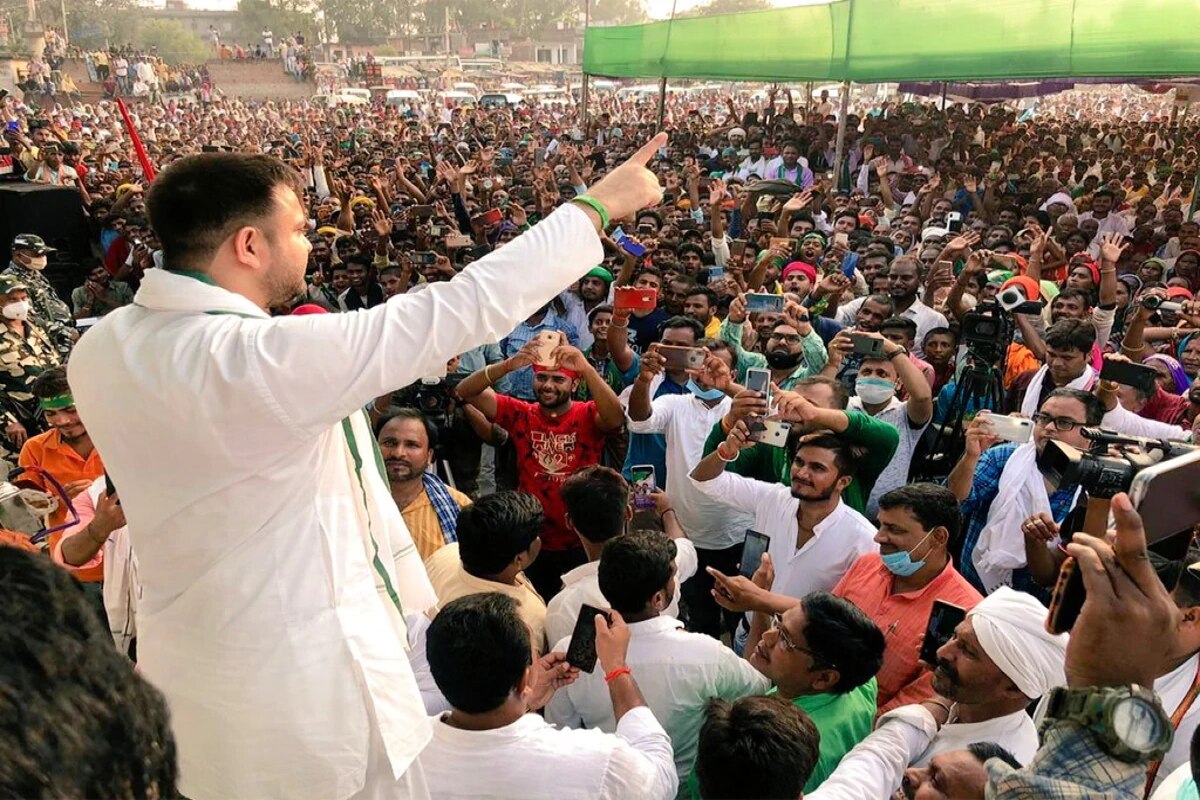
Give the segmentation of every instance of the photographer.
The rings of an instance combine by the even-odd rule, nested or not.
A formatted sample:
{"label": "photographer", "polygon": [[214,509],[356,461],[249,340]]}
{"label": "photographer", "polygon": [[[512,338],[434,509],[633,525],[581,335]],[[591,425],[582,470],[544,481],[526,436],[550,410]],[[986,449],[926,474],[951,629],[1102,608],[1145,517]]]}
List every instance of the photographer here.
{"label": "photographer", "polygon": [[963,540],[960,561],[963,576],[984,594],[1005,583],[1037,595],[1040,591],[1026,569],[1028,563],[1020,525],[1034,514],[1047,514],[1060,525],[1074,507],[1080,492],[1077,486],[1063,485],[1051,492],[1036,459],[1051,439],[1086,451],[1089,443],[1081,434],[1081,427],[1100,425],[1105,411],[1097,396],[1071,387],[1052,390],[1034,417],[1033,441],[1022,445],[999,442],[985,418],[975,418],[966,430],[966,449],[949,476],[947,486],[961,502],[964,518],[970,517]]}

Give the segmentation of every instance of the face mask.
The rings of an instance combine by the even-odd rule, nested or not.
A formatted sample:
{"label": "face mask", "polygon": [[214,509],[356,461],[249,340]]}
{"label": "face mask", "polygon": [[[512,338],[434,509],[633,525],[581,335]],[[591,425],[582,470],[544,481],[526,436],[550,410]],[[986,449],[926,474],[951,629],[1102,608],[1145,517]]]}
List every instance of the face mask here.
{"label": "face mask", "polygon": [[44,270],[47,264],[47,256],[42,255],[28,257],[30,258],[27,265],[30,269],[38,271]]}
{"label": "face mask", "polygon": [[855,387],[856,394],[864,404],[877,404],[886,402],[894,396],[895,388],[893,383],[879,378],[860,377],[856,380]]}
{"label": "face mask", "polygon": [[766,354],[766,360],[769,366],[774,369],[791,369],[796,367],[799,363],[802,357],[802,353],[797,353],[793,354],[785,350],[774,350]]}
{"label": "face mask", "polygon": [[[925,559],[917,560],[912,559],[910,551],[899,551],[894,553],[886,554],[881,553],[881,559],[884,566],[893,574],[900,577],[907,577],[914,574],[924,567],[926,563]],[[916,551],[930,536],[932,531],[911,550]]]}
{"label": "face mask", "polygon": [[30,300],[23,300],[6,304],[0,310],[5,318],[12,320],[22,321],[27,320],[31,306]]}
{"label": "face mask", "polygon": [[716,388],[711,388],[707,390],[701,388],[693,379],[689,378],[687,384],[687,388],[691,391],[693,395],[702,400],[712,402],[720,399],[724,397],[724,392]]}

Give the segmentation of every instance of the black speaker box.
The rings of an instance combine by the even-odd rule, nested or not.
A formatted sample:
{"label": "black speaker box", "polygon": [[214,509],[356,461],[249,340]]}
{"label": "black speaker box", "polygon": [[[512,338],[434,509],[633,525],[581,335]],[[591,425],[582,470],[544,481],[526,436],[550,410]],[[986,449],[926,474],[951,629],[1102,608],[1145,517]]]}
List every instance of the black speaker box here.
{"label": "black speaker box", "polygon": [[41,236],[49,246],[57,248],[58,252],[50,255],[46,276],[59,292],[69,298],[69,289],[82,282],[80,263],[91,257],[89,229],[80,194],[76,188],[16,182],[0,182],[0,270],[7,266],[11,257],[11,242],[16,235],[30,233]]}

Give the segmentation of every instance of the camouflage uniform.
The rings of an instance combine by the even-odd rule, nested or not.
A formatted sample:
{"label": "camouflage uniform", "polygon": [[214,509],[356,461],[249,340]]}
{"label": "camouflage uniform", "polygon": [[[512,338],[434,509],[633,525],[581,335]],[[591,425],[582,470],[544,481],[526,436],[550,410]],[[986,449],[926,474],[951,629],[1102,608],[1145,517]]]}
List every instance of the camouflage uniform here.
{"label": "camouflage uniform", "polygon": [[73,314],[69,306],[58,295],[42,273],[25,267],[14,262],[10,264],[0,275],[9,276],[20,281],[27,289],[32,307],[31,320],[51,342],[61,359],[65,361],[76,340]]}
{"label": "camouflage uniform", "polygon": [[[11,324],[0,324],[0,424],[6,427],[13,421],[19,422],[31,437],[46,428],[39,402],[31,390],[32,383],[43,370],[60,365],[60,357],[43,330],[29,319],[24,324],[24,334],[20,333]],[[27,290],[24,283],[8,275],[0,274],[0,294],[6,295],[19,288]],[[6,437],[0,437],[0,458],[7,460],[12,457],[11,443]]]}

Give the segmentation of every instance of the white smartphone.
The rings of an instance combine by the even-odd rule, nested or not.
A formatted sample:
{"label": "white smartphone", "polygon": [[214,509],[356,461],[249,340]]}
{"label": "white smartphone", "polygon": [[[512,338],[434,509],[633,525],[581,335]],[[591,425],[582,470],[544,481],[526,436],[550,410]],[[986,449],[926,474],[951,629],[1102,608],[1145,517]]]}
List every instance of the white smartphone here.
{"label": "white smartphone", "polygon": [[761,428],[752,431],[750,438],[756,442],[776,447],[782,448],[786,446],[787,440],[791,427],[791,423],[779,420],[768,419],[761,422]]}
{"label": "white smartphone", "polygon": [[1200,451],[1196,451],[1144,468],[1133,477],[1129,494],[1131,501],[1141,516],[1147,543],[1151,544],[1192,529],[1200,520]]}
{"label": "white smartphone", "polygon": [[995,436],[1005,441],[1022,444],[1031,441],[1034,427],[1032,420],[1021,417],[1015,417],[996,414],[989,412],[980,412],[977,417],[985,420]]}
{"label": "white smartphone", "polygon": [[771,374],[769,370],[758,368],[747,369],[745,387],[762,395],[767,402],[768,409],[770,408],[771,400]]}

